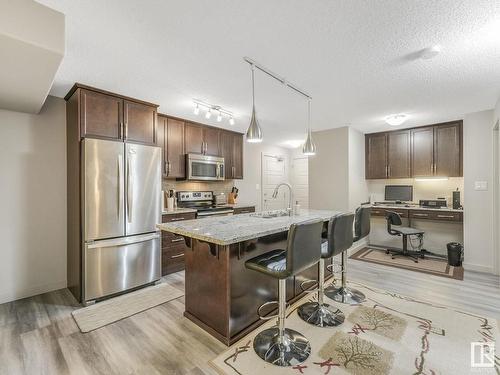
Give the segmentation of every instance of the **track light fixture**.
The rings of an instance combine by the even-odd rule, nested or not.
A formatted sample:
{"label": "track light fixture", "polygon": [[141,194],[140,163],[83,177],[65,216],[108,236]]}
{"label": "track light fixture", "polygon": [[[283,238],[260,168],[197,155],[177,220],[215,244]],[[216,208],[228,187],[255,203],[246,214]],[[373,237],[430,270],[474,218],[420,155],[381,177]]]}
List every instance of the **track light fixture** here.
{"label": "track light fixture", "polygon": [[228,118],[229,124],[234,125],[235,123],[234,116],[232,112],[224,109],[220,106],[207,103],[200,100],[193,100],[194,108],[193,113],[198,116],[200,112],[200,108],[206,109],[205,116],[206,119],[210,119],[213,113],[216,113],[216,122],[221,122],[224,117]]}

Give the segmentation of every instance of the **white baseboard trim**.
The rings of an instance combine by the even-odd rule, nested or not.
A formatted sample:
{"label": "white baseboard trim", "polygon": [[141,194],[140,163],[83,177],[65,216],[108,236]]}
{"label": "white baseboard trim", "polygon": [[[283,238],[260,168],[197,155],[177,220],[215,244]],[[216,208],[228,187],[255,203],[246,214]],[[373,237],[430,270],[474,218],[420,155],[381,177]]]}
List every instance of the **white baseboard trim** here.
{"label": "white baseboard trim", "polygon": [[368,242],[367,239],[363,239],[353,244],[353,246],[347,250],[348,256],[351,256],[352,254],[365,247],[368,246]]}
{"label": "white baseboard trim", "polygon": [[495,274],[495,270],[494,266],[486,266],[468,263],[464,261],[463,265],[464,269],[470,271],[480,272],[484,273]]}
{"label": "white baseboard trim", "polygon": [[11,291],[0,294],[0,304],[1,304],[37,295],[60,289],[67,288],[67,281],[65,280],[41,285],[35,286],[21,290]]}

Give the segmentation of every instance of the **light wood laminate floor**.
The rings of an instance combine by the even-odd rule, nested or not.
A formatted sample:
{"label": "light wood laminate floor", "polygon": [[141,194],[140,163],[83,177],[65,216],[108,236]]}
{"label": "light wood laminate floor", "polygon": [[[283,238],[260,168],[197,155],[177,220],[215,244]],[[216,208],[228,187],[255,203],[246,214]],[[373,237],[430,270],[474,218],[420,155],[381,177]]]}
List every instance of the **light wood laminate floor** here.
{"label": "light wood laminate floor", "polygon": [[[64,289],[25,299],[0,305],[0,374],[144,374],[188,374],[192,375],[215,374],[207,362],[224,350],[225,346],[183,317],[184,301],[182,297],[87,334],[80,333],[71,315],[71,311],[79,307],[69,292]],[[348,279],[372,286],[500,319],[500,291],[498,277],[466,271],[464,282],[349,259]],[[184,273],[166,276],[164,281],[180,289],[184,289]]]}

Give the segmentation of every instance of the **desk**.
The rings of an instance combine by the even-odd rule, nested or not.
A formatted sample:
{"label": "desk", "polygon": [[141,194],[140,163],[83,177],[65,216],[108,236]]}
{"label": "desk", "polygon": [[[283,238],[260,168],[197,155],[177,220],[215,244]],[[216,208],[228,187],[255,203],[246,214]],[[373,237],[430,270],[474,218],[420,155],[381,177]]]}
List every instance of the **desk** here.
{"label": "desk", "polygon": [[409,226],[424,230],[424,248],[433,253],[442,255],[446,255],[446,244],[450,242],[458,242],[463,243],[463,210],[456,210],[449,208],[426,208],[418,206],[405,207],[404,205],[387,205],[380,204],[376,205],[372,205],[371,218],[371,232],[369,238],[369,244],[373,246],[382,247],[401,248],[401,237],[390,236],[387,232],[387,227],[385,216],[387,211],[391,211],[396,212],[401,215],[404,226]]}

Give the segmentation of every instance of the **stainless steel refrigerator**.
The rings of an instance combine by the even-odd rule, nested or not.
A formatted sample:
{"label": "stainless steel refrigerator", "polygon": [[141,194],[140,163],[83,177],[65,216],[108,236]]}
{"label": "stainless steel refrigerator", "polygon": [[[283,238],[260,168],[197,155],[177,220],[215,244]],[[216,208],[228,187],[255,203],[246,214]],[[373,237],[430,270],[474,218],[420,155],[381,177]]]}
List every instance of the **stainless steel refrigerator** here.
{"label": "stainless steel refrigerator", "polygon": [[161,149],[157,147],[88,138],[83,140],[82,171],[82,190],[83,255],[82,264],[83,278],[82,282],[83,302],[87,304],[92,301],[153,282],[161,277],[161,256],[160,235],[156,227],[161,221]]}

